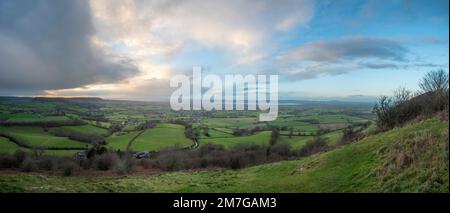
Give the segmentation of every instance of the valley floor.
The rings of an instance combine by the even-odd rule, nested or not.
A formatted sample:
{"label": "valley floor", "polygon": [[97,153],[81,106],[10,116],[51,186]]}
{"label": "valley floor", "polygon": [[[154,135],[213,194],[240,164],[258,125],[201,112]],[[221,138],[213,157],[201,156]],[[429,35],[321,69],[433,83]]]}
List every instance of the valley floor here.
{"label": "valley floor", "polygon": [[368,137],[362,140],[325,153],[317,154],[300,160],[288,161],[262,165],[239,170],[214,170],[190,172],[175,172],[146,176],[111,176],[89,177],[67,177],[21,173],[13,174],[0,174],[0,192],[7,192],[444,192],[449,193],[449,170],[448,121],[442,121],[438,119],[431,119],[414,124],[408,125]]}

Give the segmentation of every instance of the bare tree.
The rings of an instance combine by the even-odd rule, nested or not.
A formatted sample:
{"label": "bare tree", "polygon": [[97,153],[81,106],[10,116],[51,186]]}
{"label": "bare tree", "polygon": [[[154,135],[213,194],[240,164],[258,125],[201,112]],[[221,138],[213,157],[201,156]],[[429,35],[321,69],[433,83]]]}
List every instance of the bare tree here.
{"label": "bare tree", "polygon": [[388,129],[392,128],[397,124],[395,119],[396,115],[396,113],[394,109],[395,104],[393,102],[392,98],[390,98],[386,96],[381,96],[378,100],[373,109],[373,113],[376,115],[376,119],[377,125],[380,129]]}
{"label": "bare tree", "polygon": [[393,99],[395,105],[400,104],[410,100],[413,96],[413,92],[403,87],[400,87],[394,91],[394,93]]}
{"label": "bare tree", "polygon": [[421,81],[419,85],[424,93],[428,94],[428,99],[424,101],[426,101],[426,105],[425,109],[429,115],[431,113],[444,110],[448,110],[449,102],[448,97],[449,99],[449,73],[442,69],[435,71],[431,71],[426,74]]}
{"label": "bare tree", "polygon": [[448,72],[447,72],[442,69],[434,71],[432,71],[428,72],[422,79],[419,84],[420,87],[424,93],[440,91],[443,92],[448,92],[449,86],[449,76]]}

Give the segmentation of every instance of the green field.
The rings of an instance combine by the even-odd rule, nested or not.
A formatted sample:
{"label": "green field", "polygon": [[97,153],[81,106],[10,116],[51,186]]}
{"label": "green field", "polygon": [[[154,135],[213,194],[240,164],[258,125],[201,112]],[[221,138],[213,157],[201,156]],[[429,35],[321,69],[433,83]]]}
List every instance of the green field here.
{"label": "green field", "polygon": [[249,136],[232,137],[212,138],[205,138],[200,140],[200,146],[207,144],[207,143],[220,144],[227,148],[229,148],[236,145],[237,144],[244,143],[248,143],[259,144],[268,145],[271,133],[270,131],[262,131]]}
{"label": "green field", "polygon": [[97,127],[89,124],[85,125],[79,126],[66,126],[50,128],[49,129],[50,132],[55,131],[61,131],[67,133],[76,133],[89,134],[93,134],[106,135],[108,131],[106,129]]}
{"label": "green field", "polygon": [[127,149],[128,145],[132,138],[133,138],[140,133],[138,132],[120,132],[112,135],[106,139],[107,141],[107,147],[111,148],[115,150],[119,150],[124,151]]}
{"label": "green field", "polygon": [[16,113],[18,114],[13,114],[9,115],[9,119],[6,121],[11,122],[27,122],[46,121],[59,121],[70,120],[65,116],[44,116],[36,114],[20,113]]}
{"label": "green field", "polygon": [[9,140],[9,139],[2,137],[0,137],[0,153],[14,153],[16,150],[20,148],[18,145],[10,141]]}
{"label": "green field", "polygon": [[58,137],[54,136],[48,132],[45,132],[41,127],[31,126],[16,126],[8,127],[0,126],[0,131],[7,133],[15,137],[20,140],[24,141],[28,145],[34,147],[59,147],[61,148],[66,147],[70,147],[85,148],[87,144],[76,141],[63,137]]}
{"label": "green field", "polygon": [[[23,174],[0,176],[0,190],[4,192],[431,192],[443,192],[448,193],[449,188],[448,169],[448,123],[432,119],[416,124],[407,126],[369,137],[357,142],[332,151],[312,156],[299,160],[281,162],[257,166],[240,170],[225,170],[190,172],[173,172],[155,176],[81,177],[71,177],[49,176],[42,179],[42,176]],[[410,155],[411,163],[407,164],[394,160],[398,154]]]}
{"label": "green field", "polygon": [[314,138],[314,136],[294,136],[290,138],[287,136],[281,136],[280,138],[280,142],[284,142],[289,144],[293,149],[298,149],[305,145],[306,143]]}
{"label": "green field", "polygon": [[[10,141],[6,138],[0,137],[0,153],[7,153],[11,154],[15,152],[20,149],[21,150],[28,152],[32,152],[32,150],[24,148],[19,147],[18,145]],[[44,150],[43,153],[45,155],[65,156],[72,156],[79,151],[75,150]]]}
{"label": "green field", "polygon": [[352,116],[346,115],[335,114],[333,115],[322,115],[318,114],[320,115],[315,115],[303,116],[298,119],[303,120],[316,120],[320,122],[321,123],[359,123],[367,121],[368,120]]}
{"label": "green field", "polygon": [[[277,120],[270,122],[258,122],[258,112],[250,111],[221,111],[213,112],[199,119],[193,119],[194,112],[171,112],[167,105],[152,104],[135,102],[110,102],[98,104],[96,100],[79,103],[52,101],[39,101],[31,99],[7,99],[0,103],[0,121],[26,122],[45,121],[60,121],[70,119],[77,119],[82,120],[88,124],[79,126],[64,126],[48,128],[48,133],[38,126],[12,127],[1,126],[0,130],[22,139],[31,146],[58,147],[77,147],[84,148],[86,144],[55,135],[69,135],[73,133],[104,135],[107,142],[106,148],[125,150],[131,140],[138,134],[137,127],[149,120],[156,120],[163,122],[155,128],[147,130],[135,140],[131,148],[136,151],[145,150],[157,151],[163,148],[176,146],[185,147],[192,145],[192,141],[184,137],[184,126],[163,123],[173,119],[181,119],[185,120],[200,132],[200,146],[209,143],[222,144],[228,148],[241,143],[268,144],[270,136],[270,131],[260,131],[253,135],[237,137],[232,134],[237,129],[250,129],[257,126],[267,130],[273,125],[282,128],[280,140],[288,143],[294,148],[299,148],[316,134],[320,129],[339,130],[351,123],[366,121],[366,119],[348,115],[347,112],[362,111],[358,108],[342,108],[338,106],[313,105],[309,106],[304,105],[282,106]],[[123,125],[120,131],[109,136],[107,129],[114,123]],[[335,131],[333,135],[329,133],[323,136],[329,138],[330,145],[339,140],[341,133]],[[54,116],[54,112],[63,112],[65,116]],[[287,138],[292,128],[294,137]],[[206,126],[210,135],[203,134]],[[13,148],[4,147],[5,152]],[[98,120],[94,119],[99,116],[104,119]],[[304,133],[309,136],[297,136]]]}
{"label": "green field", "polygon": [[294,117],[289,117],[285,118],[279,118],[276,120],[269,123],[272,125],[273,125],[281,127],[286,127],[293,128],[294,132],[298,133],[299,132],[304,132],[313,133],[319,130],[318,126],[302,121],[300,121],[300,118]]}
{"label": "green field", "polygon": [[201,139],[216,138],[225,138],[234,137],[233,135],[228,132],[226,132],[222,130],[212,129],[210,129],[208,130],[209,136],[207,136],[205,135],[203,129],[201,132],[202,134],[200,136]]}
{"label": "green field", "polygon": [[191,146],[193,142],[185,137],[184,132],[184,126],[175,124],[162,123],[153,128],[147,130],[138,137],[132,144],[132,150],[137,151],[141,151],[145,150],[154,151],[160,150],[164,148],[175,147],[181,147],[179,148]]}
{"label": "green field", "polygon": [[251,126],[257,123],[259,118],[255,117],[241,117],[239,118],[209,118],[203,119],[203,122],[210,127],[227,127],[231,128],[238,127],[246,127]]}
{"label": "green field", "polygon": [[[295,136],[295,135],[290,138],[289,137],[289,136],[282,135],[280,141],[288,143],[292,148],[296,149],[300,148],[315,137],[316,136]],[[337,130],[339,131],[335,131],[328,133],[325,134],[321,136],[320,137],[326,138],[329,145],[335,145],[339,142],[343,135],[342,131]]]}

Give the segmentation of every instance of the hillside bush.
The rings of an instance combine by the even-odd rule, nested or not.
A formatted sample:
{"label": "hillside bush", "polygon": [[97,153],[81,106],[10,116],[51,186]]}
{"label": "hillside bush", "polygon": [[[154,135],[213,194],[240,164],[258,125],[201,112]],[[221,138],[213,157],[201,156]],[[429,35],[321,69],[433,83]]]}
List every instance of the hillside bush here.
{"label": "hillside bush", "polygon": [[412,92],[402,88],[396,90],[393,97],[381,96],[373,108],[373,112],[375,115],[378,128],[383,131],[391,129],[397,126],[399,126],[420,116],[425,117],[430,117],[437,113],[444,111],[448,113],[449,105],[449,81],[448,72],[441,70],[428,72],[420,82],[419,87],[422,89],[415,94]]}
{"label": "hillside bush", "polygon": [[14,155],[8,154],[0,154],[0,169],[7,169],[18,168],[20,164],[20,163],[17,162],[17,160]]}
{"label": "hillside bush", "polygon": [[29,157],[25,158],[21,165],[21,170],[24,172],[32,172],[37,170],[38,168],[37,164],[37,160],[36,160],[32,158]]}
{"label": "hillside bush", "polygon": [[113,152],[107,152],[105,153],[100,155],[96,155],[93,160],[93,164],[95,168],[95,169],[103,171],[110,170],[116,167],[117,166],[118,158],[117,154]]}
{"label": "hillside bush", "polygon": [[307,142],[306,143],[298,152],[298,156],[302,157],[311,155],[316,153],[321,152],[328,150],[329,147],[328,146],[326,139],[321,137],[315,137],[314,139]]}
{"label": "hillside bush", "polygon": [[126,155],[128,156],[123,156],[117,163],[115,170],[116,170],[117,174],[122,175],[126,174],[131,173],[134,171],[136,163],[134,158],[131,156],[130,156]]}
{"label": "hillside bush", "polygon": [[75,162],[71,161],[68,161],[64,162],[64,163],[60,165],[60,167],[63,173],[63,176],[72,176],[77,169],[79,168],[77,164]]}

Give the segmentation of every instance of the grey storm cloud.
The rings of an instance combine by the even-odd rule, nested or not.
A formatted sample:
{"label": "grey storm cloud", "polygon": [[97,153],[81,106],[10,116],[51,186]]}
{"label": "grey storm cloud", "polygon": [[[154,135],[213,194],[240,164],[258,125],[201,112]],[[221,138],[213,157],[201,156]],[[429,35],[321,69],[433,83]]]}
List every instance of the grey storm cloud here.
{"label": "grey storm cloud", "polygon": [[286,53],[279,57],[279,61],[282,68],[291,80],[307,79],[316,78],[329,75],[338,75],[343,74],[357,70],[366,69],[396,69],[407,68],[405,64],[408,62],[407,56],[410,51],[400,42],[388,39],[357,36],[351,36],[329,41],[317,41],[305,44]]}
{"label": "grey storm cloud", "polygon": [[137,68],[130,59],[109,55],[91,43],[91,38],[94,33],[94,29],[90,12],[89,2],[84,0],[70,1],[46,0],[35,1],[19,0],[0,1],[0,89],[21,90],[28,90],[33,91],[47,89],[55,89],[72,88],[99,82],[113,82],[121,80],[137,72]]}
{"label": "grey storm cloud", "polygon": [[407,64],[391,63],[381,63],[383,62],[375,63],[368,63],[362,62],[364,63],[359,63],[358,66],[360,68],[379,69],[404,69],[421,67],[430,68],[444,68],[447,66],[442,64],[424,63]]}
{"label": "grey storm cloud", "polygon": [[378,38],[373,38],[357,36],[353,37],[347,37],[331,41],[319,41],[306,44],[299,47],[290,52],[287,57],[291,59],[308,61],[329,62],[337,62],[342,60],[363,59],[386,59],[400,61],[404,61],[407,50],[401,43],[390,40]]}

